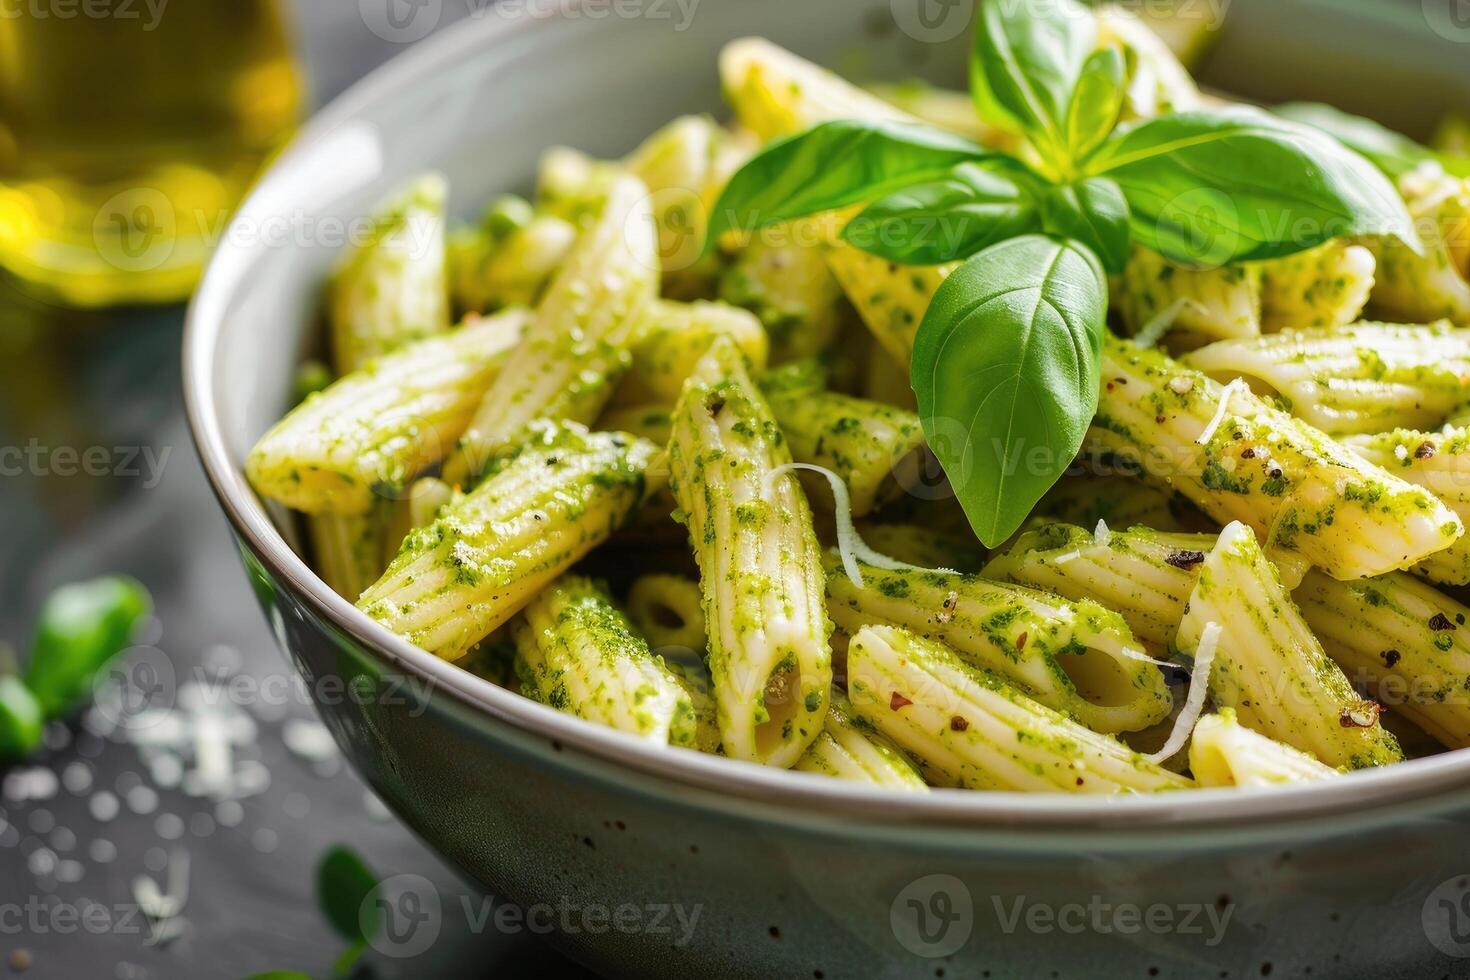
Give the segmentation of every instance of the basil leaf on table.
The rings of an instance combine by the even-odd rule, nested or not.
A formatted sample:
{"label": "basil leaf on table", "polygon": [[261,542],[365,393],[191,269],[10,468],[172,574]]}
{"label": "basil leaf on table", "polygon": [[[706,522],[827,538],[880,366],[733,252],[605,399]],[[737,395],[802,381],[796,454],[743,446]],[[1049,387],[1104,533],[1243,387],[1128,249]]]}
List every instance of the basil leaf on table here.
{"label": "basil leaf on table", "polygon": [[1283,118],[1319,129],[1371,161],[1393,179],[1429,160],[1438,163],[1450,174],[1463,177],[1470,176],[1470,159],[1441,153],[1423,145],[1370,119],[1350,114],[1329,105],[1318,103],[1295,102],[1276,106],[1272,111]]}
{"label": "basil leaf on table", "polygon": [[1085,62],[1067,112],[1065,137],[1070,153],[1075,160],[1082,160],[1105,141],[1118,122],[1125,98],[1125,61],[1120,51],[1113,46],[1094,51]]}
{"label": "basil leaf on table", "polygon": [[1080,244],[1031,234],[995,245],[966,260],[938,289],[915,338],[911,378],[929,446],[939,459],[979,539],[988,546],[998,545],[1021,525],[1036,502],[1071,463],[1096,410],[1107,295],[1105,276],[1096,258]]}
{"label": "basil leaf on table", "polygon": [[970,59],[971,92],[982,117],[996,125],[1030,136],[1045,158],[1054,163],[1066,145],[1064,129],[1068,108],[1089,54],[1096,45],[1097,25],[1094,13],[1073,0],[988,0],[982,3]]}
{"label": "basil leaf on table", "polygon": [[1393,235],[1418,252],[1421,247],[1402,199],[1388,179],[1368,161],[1319,131],[1244,106],[1223,110],[1174,114],[1147,121],[1118,135],[1100,150],[1087,167],[1092,175],[1109,175],[1122,188],[1131,209],[1131,227],[1136,240],[1180,264],[1206,266],[1287,256],[1341,236]]}
{"label": "basil leaf on table", "polygon": [[746,163],[729,181],[713,208],[705,247],[709,249],[726,232],[735,228],[748,230],[874,199],[914,183],[939,178],[956,164],[989,155],[985,149],[962,138],[931,127],[899,123],[835,120],[774,142]]}
{"label": "basil leaf on table", "polygon": [[357,854],[346,846],[336,846],[326,853],[317,867],[317,887],[319,903],[326,918],[339,935],[350,941],[365,941],[375,936],[380,925],[375,909],[366,908],[365,904],[378,885],[378,879]]}
{"label": "basil leaf on table", "polygon": [[1038,202],[1039,180],[1017,161],[1001,157],[959,164],[940,179],[909,186],[871,204],[847,224],[842,233],[843,240],[863,250],[905,264],[933,265],[964,258],[999,241],[1041,229]]}
{"label": "basil leaf on table", "polygon": [[1116,182],[1106,177],[1093,177],[1075,184],[1057,185],[1048,188],[1043,203],[1043,228],[1048,234],[1075,240],[1088,247],[1101,262],[1106,272],[1113,274],[1122,273],[1127,260],[1131,238],[1129,222],[1130,210],[1125,196]]}

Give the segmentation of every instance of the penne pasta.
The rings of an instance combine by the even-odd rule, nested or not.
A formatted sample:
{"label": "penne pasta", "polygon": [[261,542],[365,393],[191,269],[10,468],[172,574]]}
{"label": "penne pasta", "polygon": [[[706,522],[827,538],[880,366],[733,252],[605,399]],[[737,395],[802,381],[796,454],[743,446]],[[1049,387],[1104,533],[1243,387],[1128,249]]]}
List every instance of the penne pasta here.
{"label": "penne pasta", "polygon": [[1212,344],[1186,355],[1184,362],[1224,382],[1241,376],[1291,413],[1328,434],[1380,432],[1395,428],[1424,428],[1438,425],[1470,396],[1470,330],[1454,330],[1445,325],[1418,326],[1362,323],[1333,330],[1291,331],[1251,340]]}
{"label": "penne pasta", "polygon": [[828,715],[822,731],[793,768],[799,770],[898,791],[923,792],[929,788],[914,765],[898,747],[866,721],[856,716],[846,695],[835,687],[831,694]]}
{"label": "penne pasta", "polygon": [[707,646],[707,632],[699,584],[679,575],[652,574],[641,576],[635,580],[629,590],[627,604],[630,618],[656,651],[675,648],[693,651],[702,656]]}
{"label": "penne pasta", "polygon": [[383,576],[358,599],[358,607],[385,627],[444,659],[454,660],[521,609],[545,585],[607,537],[629,518],[656,483],[649,467],[658,451],[652,444],[622,434],[590,433],[575,424],[536,423],[527,430],[527,440],[516,453],[499,459],[475,490],[444,510],[432,524],[411,534]]}
{"label": "penne pasta", "polygon": [[633,330],[630,344],[631,366],[614,395],[614,402],[621,405],[659,403],[671,405],[678,399],[684,383],[717,336],[730,337],[757,373],[765,369],[769,347],[766,332],[754,315],[729,304],[699,301],[684,303],[656,300],[648,305]]}
{"label": "penne pasta", "polygon": [[863,516],[903,494],[905,486],[912,486],[924,463],[924,435],[918,416],[912,412],[877,402],[827,391],[803,391],[792,386],[774,385],[765,388],[770,409],[787,441],[793,460],[821,466],[834,472],[846,483],[853,515]]}
{"label": "penne pasta", "polygon": [[[1360,456],[1409,482],[1427,489],[1464,520],[1470,519],[1470,429],[1448,427],[1435,433],[1404,430],[1352,438],[1345,442]],[[1450,585],[1470,585],[1470,542],[1463,536],[1447,548],[1431,555],[1410,569],[1435,582]]]}
{"label": "penne pasta", "polygon": [[1108,337],[1104,343],[1102,374],[1104,381],[1097,412],[1083,449],[1092,456],[1109,456],[1151,480],[1179,491],[1218,522],[1242,521],[1254,529],[1272,551],[1292,551],[1338,578],[1351,579],[1403,568],[1453,544],[1464,532],[1458,517],[1434,496],[1365,461],[1304,422],[1270,406],[1247,390],[1229,389],[1163,355]]}
{"label": "penne pasta", "polygon": [[374,218],[367,240],[344,259],[333,275],[328,290],[328,312],[334,358],[339,374],[348,374],[415,339],[431,336],[449,328],[448,292],[445,251],[445,203],[448,185],[440,174],[426,174],[401,193]]}
{"label": "penne pasta", "polygon": [[310,514],[364,515],[378,503],[396,496],[414,476],[445,457],[469,423],[484,392],[499,373],[527,321],[527,314],[517,310],[470,322],[449,334],[420,340],[341,379],[300,403],[258,441],[246,460],[246,475],[258,493]]}
{"label": "penne pasta", "polygon": [[580,576],[565,576],[550,585],[526,606],[514,635],[517,651],[516,671],[525,696],[582,718],[659,743],[693,747],[698,743],[696,709],[682,681],[657,657],[613,603],[603,587]]}
{"label": "penne pasta", "polygon": [[550,285],[525,334],[485,394],[471,422],[444,468],[446,483],[468,485],[498,453],[510,446],[527,424],[542,417],[588,423],[596,418],[628,364],[629,331],[656,294],[658,270],[655,230],[646,188],[635,178],[621,173],[611,179],[600,216],[581,237]]}
{"label": "penne pasta", "polygon": [[971,789],[1102,794],[1167,790],[1191,786],[1190,780],[1159,767],[1112,737],[1094,731],[1037,702],[996,674],[975,668],[938,643],[900,628],[866,625],[853,636],[848,651],[848,690],[855,713],[918,760],[930,784]]}
{"label": "penne pasta", "polygon": [[509,306],[533,306],[539,301],[546,287],[567,257],[577,238],[576,226],[563,218],[551,214],[530,215],[523,224],[506,227],[493,210],[481,227],[463,230],[450,237],[448,248],[451,290],[455,307],[462,312],[487,312]]}
{"label": "penne pasta", "polygon": [[1289,329],[1334,328],[1357,322],[1365,306],[1374,283],[1375,260],[1371,251],[1362,246],[1338,239],[1288,257],[1261,262],[1261,329],[1267,334]]}
{"label": "penne pasta", "polygon": [[1402,174],[1397,184],[1425,247],[1421,255],[1394,238],[1375,238],[1367,242],[1377,258],[1377,275],[1368,306],[1373,315],[1387,320],[1420,323],[1445,318],[1459,325],[1470,325],[1470,255],[1466,251],[1470,230],[1470,181],[1449,176],[1434,164]]}
{"label": "penne pasta", "polygon": [[1028,588],[937,569],[887,568],[856,560],[862,583],[849,578],[840,555],[830,552],[825,556],[829,614],[838,629],[853,637],[864,625],[881,624],[906,628],[950,646],[973,665],[994,671],[1032,698],[1096,730],[1105,732],[1136,731],[1163,719],[1173,704],[1160,669],[1142,657],[1139,646],[1122,617],[1089,600],[1069,600]]}
{"label": "penne pasta", "polygon": [[1305,753],[1259,734],[1240,724],[1233,709],[1225,708],[1218,713],[1204,716],[1196,724],[1192,734],[1189,753],[1190,770],[1200,787],[1236,787],[1257,788],[1327,779],[1338,775],[1337,771]]}
{"label": "penne pasta", "polygon": [[1393,713],[1404,716],[1446,746],[1456,748],[1470,746],[1470,639],[1467,634],[1470,609],[1409,575],[1398,573],[1351,582],[1338,582],[1313,571],[1293,594],[1304,616],[1352,682],[1361,686]]}
{"label": "penne pasta", "polygon": [[1400,761],[1403,755],[1396,741],[1378,722],[1379,705],[1361,699],[1339,667],[1331,661],[1247,527],[1236,521],[1224,529],[1202,563],[1175,640],[1180,650],[1195,651],[1211,623],[1221,631],[1209,678],[1209,692],[1217,706],[1233,708],[1244,726],[1307,753],[1333,768],[1354,769]]}
{"label": "penne pasta", "polygon": [[828,267],[820,227],[808,222],[779,225],[758,230],[751,241],[738,251],[719,279],[719,295],[725,302],[747,309],[757,316],[770,339],[770,362],[776,366],[831,350],[846,319],[851,315],[843,290]]}
{"label": "penne pasta", "polygon": [[819,549],[808,504],[794,475],[777,471],[791,461],[789,450],[738,349],[721,337],[691,375],[675,410],[669,450],[670,482],[698,561],[709,642],[709,655],[724,750],[731,757],[782,767],[793,765],[823,728],[832,673]]}
{"label": "penne pasta", "polygon": [[307,523],[316,568],[323,581],[340,596],[352,602],[380,576],[386,564],[383,554],[384,524],[381,508],[375,508],[365,513],[344,515],[326,513],[308,516]]}
{"label": "penne pasta", "polygon": [[1134,246],[1123,272],[1110,291],[1111,303],[1130,335],[1147,338],[1146,343],[1167,330],[1173,341],[1188,347],[1220,338],[1257,337],[1261,332],[1262,306],[1260,265],[1231,265],[1197,269],[1183,267],[1144,247]]}
{"label": "penne pasta", "polygon": [[[1162,532],[1143,527],[1113,528],[1101,527],[1097,532],[1066,524],[1049,524],[1024,533],[986,565],[982,574],[988,578],[1031,587],[1076,600],[1090,599],[1122,616],[1135,637],[1157,656],[1168,656],[1206,554],[1216,546],[1216,534]],[[1298,558],[1288,554],[1278,567],[1278,573],[1291,588],[1300,581],[1308,566]]]}

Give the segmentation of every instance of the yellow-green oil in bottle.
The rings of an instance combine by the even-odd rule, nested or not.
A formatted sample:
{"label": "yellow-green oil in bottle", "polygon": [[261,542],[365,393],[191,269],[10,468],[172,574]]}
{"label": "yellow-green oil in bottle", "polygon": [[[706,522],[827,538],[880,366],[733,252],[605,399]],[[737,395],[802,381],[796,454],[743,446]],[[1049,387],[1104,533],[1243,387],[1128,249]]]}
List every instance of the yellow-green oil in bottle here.
{"label": "yellow-green oil in bottle", "polygon": [[304,88],[279,0],[0,0],[0,265],[41,294],[77,306],[169,302],[189,295],[213,245],[223,236],[230,216],[263,164],[299,121]]}

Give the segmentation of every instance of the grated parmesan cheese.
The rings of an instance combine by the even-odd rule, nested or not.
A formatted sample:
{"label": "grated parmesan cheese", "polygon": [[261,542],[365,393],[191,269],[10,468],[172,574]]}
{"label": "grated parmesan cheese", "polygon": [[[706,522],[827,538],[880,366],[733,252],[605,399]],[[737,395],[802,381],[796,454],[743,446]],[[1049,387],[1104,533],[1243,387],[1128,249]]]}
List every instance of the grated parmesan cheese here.
{"label": "grated parmesan cheese", "polygon": [[1194,656],[1194,664],[1191,672],[1190,685],[1186,701],[1175,721],[1168,740],[1159,751],[1145,757],[1153,762],[1162,763],[1181,751],[1189,739],[1198,720],[1203,715],[1211,667],[1216,653],[1222,629],[1216,622],[1210,621],[1204,625]]}
{"label": "grated parmesan cheese", "polygon": [[1095,546],[1104,548],[1109,546],[1111,539],[1111,532],[1104,519],[1100,518],[1094,530],[1093,538]]}
{"label": "grated parmesan cheese", "polygon": [[1132,343],[1139,348],[1154,348],[1162,338],[1173,329],[1180,314],[1193,303],[1189,298],[1181,297],[1159,311],[1139,328],[1132,338]]}
{"label": "grated parmesan cheese", "polygon": [[1232,396],[1246,388],[1243,379],[1236,378],[1224,386],[1215,413],[1206,427],[1194,441],[1199,445],[1206,445],[1212,440],[1218,429],[1224,421],[1227,414]]}

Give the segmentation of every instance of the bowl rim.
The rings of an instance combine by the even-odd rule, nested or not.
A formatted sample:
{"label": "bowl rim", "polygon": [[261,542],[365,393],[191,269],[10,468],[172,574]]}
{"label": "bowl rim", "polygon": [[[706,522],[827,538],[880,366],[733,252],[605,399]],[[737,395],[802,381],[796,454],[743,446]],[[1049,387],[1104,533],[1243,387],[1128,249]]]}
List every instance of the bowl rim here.
{"label": "bowl rim", "polygon": [[[620,770],[762,806],[763,813],[788,808],[808,819],[817,816],[887,825],[910,832],[917,827],[1027,828],[1136,834],[1185,828],[1249,827],[1353,814],[1427,800],[1470,785],[1470,752],[1451,751],[1313,784],[1259,790],[1209,789],[1119,797],[991,792],[936,788],[925,794],[904,794],[657,745],[538,704],[443,660],[388,631],[331,590],[288,545],[226,449],[215,393],[215,359],[228,304],[255,259],[227,233],[212,258],[186,313],[182,367],[186,419],[207,479],[236,535],[318,617],[355,640],[366,651],[467,707],[520,731],[580,751],[606,767],[599,775],[615,780]],[[332,131],[359,118],[365,108],[431,79],[441,66],[473,55],[490,56],[497,45],[523,32],[548,29],[559,17],[525,6],[516,14],[468,18],[411,47],[366,75],[310,118],[258,182],[237,214],[242,214],[311,161],[309,149]]]}

